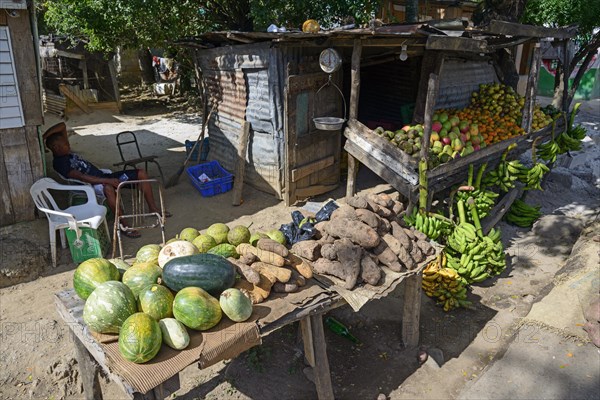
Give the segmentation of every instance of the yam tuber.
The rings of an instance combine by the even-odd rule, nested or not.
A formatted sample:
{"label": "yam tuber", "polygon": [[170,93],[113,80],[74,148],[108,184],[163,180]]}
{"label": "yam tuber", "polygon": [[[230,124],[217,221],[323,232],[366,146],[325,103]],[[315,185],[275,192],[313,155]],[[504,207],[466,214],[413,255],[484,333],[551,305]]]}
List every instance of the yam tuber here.
{"label": "yam tuber", "polygon": [[259,287],[257,291],[257,287],[244,279],[239,279],[236,283],[234,287],[240,290],[245,295],[250,299],[253,304],[257,304],[262,302],[266,298],[262,296],[264,292]]}
{"label": "yam tuber", "polygon": [[290,280],[292,272],[290,269],[279,267],[274,266],[270,264],[262,262],[254,262],[251,266],[254,270],[259,272],[259,273],[267,275],[271,275],[275,277],[277,281],[284,283],[288,282]]}
{"label": "yam tuber", "polygon": [[293,283],[297,285],[298,287],[302,287],[306,285],[306,278],[300,274],[300,273],[295,270],[292,270],[292,275],[290,280],[289,283]]}
{"label": "yam tuber", "polygon": [[315,240],[305,240],[303,241],[299,241],[292,245],[291,252],[310,261],[314,261],[321,257],[320,251],[321,247],[321,243]]}
{"label": "yam tuber", "polygon": [[240,255],[253,254],[262,262],[263,262],[279,267],[283,266],[285,262],[283,257],[278,254],[268,251],[259,249],[247,243],[242,243],[236,247],[236,250]]}
{"label": "yam tuber", "polygon": [[251,265],[254,262],[258,260],[258,259],[255,254],[250,253],[246,253],[246,254],[240,256],[239,261],[247,265]]}
{"label": "yam tuber", "polygon": [[274,282],[265,275],[264,274],[260,274],[260,279],[261,277],[259,284],[255,284],[253,288],[253,292],[258,294],[258,295],[262,296],[263,299],[267,299],[270,294],[272,287],[275,282]]}
{"label": "yam tuber", "polygon": [[382,240],[384,240],[388,246],[396,255],[400,254],[400,252],[403,247],[399,241],[392,235],[388,233],[382,236]]}
{"label": "yam tuber", "polygon": [[321,256],[329,260],[336,260],[337,256],[336,249],[333,243],[329,244],[329,243],[325,244],[321,247]]}
{"label": "yam tuber", "polygon": [[384,264],[393,271],[398,272],[402,271],[402,265],[399,263],[398,258],[394,252],[390,249],[386,242],[382,240],[379,244],[373,251],[377,257],[380,263]]}
{"label": "yam tuber", "polygon": [[289,253],[288,249],[283,245],[276,241],[269,238],[262,238],[258,240],[256,247],[261,250],[269,251],[273,253],[277,254],[283,257],[287,257]]}
{"label": "yam tuber", "polygon": [[359,220],[368,225],[372,228],[377,229],[379,225],[379,220],[380,218],[374,213],[373,212],[366,209],[357,209],[356,208],[355,213]]}
{"label": "yam tuber", "polygon": [[394,205],[394,201],[391,196],[385,193],[381,193],[377,195],[377,196],[379,200],[378,204],[380,204],[387,208],[391,209]]}
{"label": "yam tuber", "polygon": [[425,240],[420,240],[416,242],[417,245],[426,256],[430,256],[434,254],[435,254],[435,248],[431,245],[429,241]]}
{"label": "yam tuber", "polygon": [[398,201],[393,201],[392,210],[392,211],[395,215],[399,215],[400,213],[404,211],[404,204]]}
{"label": "yam tuber", "polygon": [[308,279],[312,278],[313,272],[311,265],[307,261],[300,257],[291,253],[286,259],[286,264],[299,273],[305,278]]}
{"label": "yam tuber", "polygon": [[333,237],[342,238],[347,238],[362,247],[367,249],[375,247],[379,244],[380,239],[376,231],[367,225],[359,221],[353,221],[345,219],[336,219],[328,222],[324,230]]}
{"label": "yam tuber", "polygon": [[331,244],[336,240],[330,235],[325,233],[318,241],[322,246],[325,244]]}
{"label": "yam tuber", "polygon": [[413,259],[409,252],[406,248],[402,247],[401,247],[400,251],[397,256],[399,261],[406,269],[411,270],[415,268],[416,268],[417,264]]}
{"label": "yam tuber", "polygon": [[392,221],[394,222],[391,222],[392,233],[393,235],[407,251],[411,251],[413,243],[411,239],[406,233],[404,229],[396,221]]}
{"label": "yam tuber", "polygon": [[413,245],[412,250],[411,248],[410,254],[413,260],[417,263],[419,263],[423,261],[426,257],[417,245]]}
{"label": "yam tuber", "polygon": [[258,284],[260,279],[259,273],[253,269],[249,266],[232,257],[226,259],[228,259],[236,268],[237,272],[249,282],[253,284]]}
{"label": "yam tuber", "polygon": [[346,203],[352,207],[356,209],[365,209],[368,207],[368,203],[366,199],[362,196],[356,195],[346,200]]}
{"label": "yam tuber", "polygon": [[374,194],[368,194],[367,197],[367,202],[375,204],[381,207],[388,207],[388,202],[381,198],[380,195]]}
{"label": "yam tuber", "polygon": [[403,228],[404,232],[409,238],[413,242],[417,240],[417,239],[414,233],[411,229],[404,227]]}
{"label": "yam tuber", "polygon": [[428,239],[426,235],[418,230],[411,228],[411,231],[416,238],[416,239],[421,240],[426,240]]}
{"label": "yam tuber", "polygon": [[351,220],[356,220],[357,216],[354,209],[351,206],[342,204],[340,207],[333,211],[331,215],[330,220],[332,220],[340,218],[345,218]]}
{"label": "yam tuber", "polygon": [[380,236],[384,236],[386,234],[390,232],[391,228],[390,222],[386,219],[381,217],[379,217],[379,224],[377,228],[377,232]]}
{"label": "yam tuber", "polygon": [[366,252],[364,252],[361,261],[361,278],[369,284],[373,285],[377,285],[381,277],[382,272],[380,268],[370,255]]}
{"label": "yam tuber", "polygon": [[322,221],[317,223],[314,226],[315,234],[314,238],[318,240],[319,239],[321,239],[325,234],[324,226],[329,222],[325,221]]}
{"label": "yam tuber", "polygon": [[356,245],[346,238],[345,238],[335,242],[334,246],[337,254],[337,259],[347,271],[347,274],[345,278],[345,283],[344,287],[347,289],[352,289],[356,285],[358,277],[360,273],[360,262],[363,250],[360,246]]}
{"label": "yam tuber", "polygon": [[297,291],[298,289],[298,285],[294,283],[286,283],[276,282],[273,286],[273,291],[277,293],[292,293]]}

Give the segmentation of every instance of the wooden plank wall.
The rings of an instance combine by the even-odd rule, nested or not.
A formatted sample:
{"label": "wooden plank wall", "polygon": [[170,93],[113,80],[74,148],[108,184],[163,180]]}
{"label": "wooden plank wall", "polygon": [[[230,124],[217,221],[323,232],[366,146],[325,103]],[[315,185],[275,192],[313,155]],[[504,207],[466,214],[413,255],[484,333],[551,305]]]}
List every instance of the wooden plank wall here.
{"label": "wooden plank wall", "polygon": [[4,12],[0,19],[0,25],[8,26],[11,39],[19,90],[21,98],[26,126],[22,127],[0,130],[0,226],[3,226],[34,219],[35,206],[28,191],[33,183],[44,175],[44,170],[38,134],[38,126],[43,124],[43,117],[40,96],[39,80],[37,74],[34,43],[29,21],[29,15],[28,10],[20,10],[20,17],[6,18]]}

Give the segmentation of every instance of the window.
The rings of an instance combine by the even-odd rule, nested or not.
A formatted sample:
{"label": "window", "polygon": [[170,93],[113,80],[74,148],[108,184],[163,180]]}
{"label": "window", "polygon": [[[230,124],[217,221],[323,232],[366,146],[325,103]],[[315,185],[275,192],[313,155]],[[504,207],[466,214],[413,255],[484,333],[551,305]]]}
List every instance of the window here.
{"label": "window", "polygon": [[8,27],[4,26],[0,26],[0,129],[5,129],[25,126],[24,121],[23,113],[17,81],[16,72]]}

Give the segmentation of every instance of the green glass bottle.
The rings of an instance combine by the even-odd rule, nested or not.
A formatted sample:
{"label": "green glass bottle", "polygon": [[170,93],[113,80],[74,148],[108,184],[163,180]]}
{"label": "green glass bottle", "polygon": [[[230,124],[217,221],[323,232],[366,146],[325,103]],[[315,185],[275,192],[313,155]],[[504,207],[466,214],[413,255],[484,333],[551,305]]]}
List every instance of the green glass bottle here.
{"label": "green glass bottle", "polygon": [[325,324],[330,330],[338,335],[346,338],[350,340],[355,343],[359,343],[359,340],[351,334],[347,327],[333,317],[330,316],[325,319]]}

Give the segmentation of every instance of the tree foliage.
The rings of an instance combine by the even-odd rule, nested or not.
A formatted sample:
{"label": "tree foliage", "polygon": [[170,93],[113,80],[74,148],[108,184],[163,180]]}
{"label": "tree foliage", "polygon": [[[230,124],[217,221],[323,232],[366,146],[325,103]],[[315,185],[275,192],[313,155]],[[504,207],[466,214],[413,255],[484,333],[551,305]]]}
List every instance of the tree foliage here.
{"label": "tree foliage", "polygon": [[[578,34],[575,40],[578,47],[569,66],[569,70],[580,67],[578,72],[569,91],[569,103],[571,102],[585,71],[600,47],[600,0],[528,0],[523,19],[527,23],[555,27],[562,27],[576,24],[578,28]],[[555,103],[557,103],[559,95],[562,89],[561,84],[562,80],[560,75],[565,72],[560,59],[555,81]]]}
{"label": "tree foliage", "polygon": [[88,48],[92,50],[110,52],[118,45],[126,47],[163,47],[165,42],[179,37],[194,35],[202,31],[204,27],[204,20],[198,11],[199,6],[197,1],[189,0],[183,0],[175,2],[168,2],[157,0],[49,0],[44,2],[42,11],[47,26],[55,33],[74,37],[85,38],[89,41]]}
{"label": "tree foliage", "polygon": [[334,0],[330,1],[298,0],[294,1],[282,0],[250,0],[252,18],[256,31],[264,31],[271,24],[288,28],[300,28],[303,22],[308,19],[316,19],[322,27],[326,28],[353,21],[357,24],[366,24],[374,15],[376,10],[380,4],[380,0]]}

